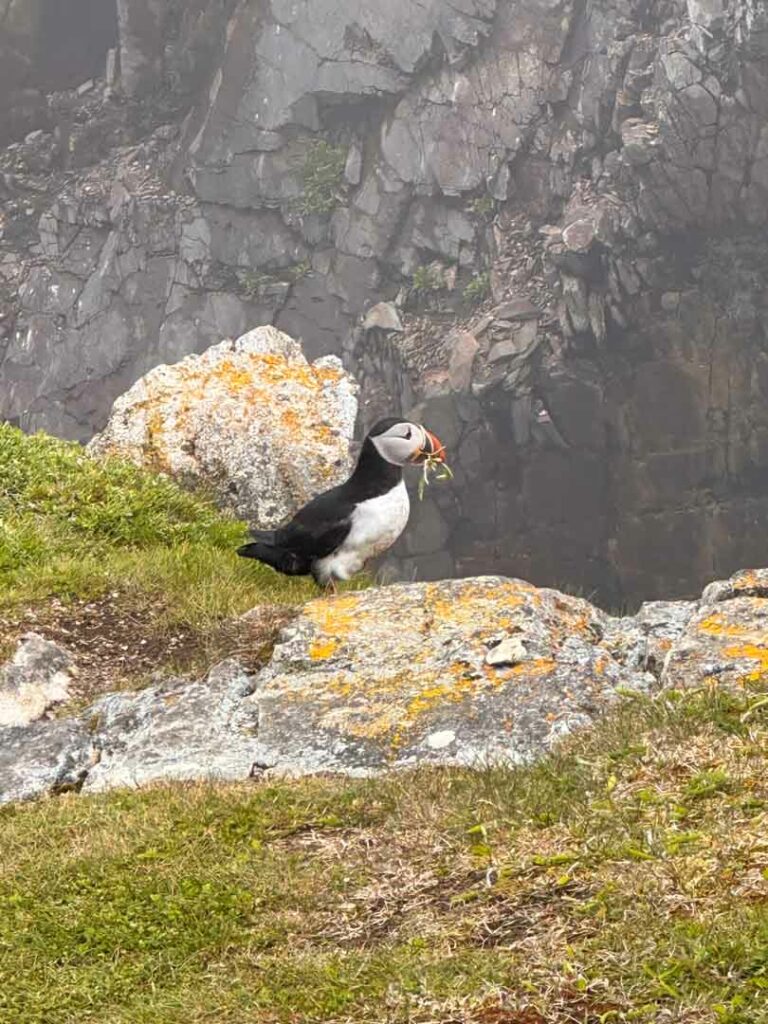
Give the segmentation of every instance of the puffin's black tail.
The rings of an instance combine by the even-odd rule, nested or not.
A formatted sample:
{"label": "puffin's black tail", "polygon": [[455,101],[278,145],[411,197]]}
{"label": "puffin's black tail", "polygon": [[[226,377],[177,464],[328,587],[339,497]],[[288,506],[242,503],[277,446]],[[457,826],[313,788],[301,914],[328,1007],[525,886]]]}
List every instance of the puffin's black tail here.
{"label": "puffin's black tail", "polygon": [[257,540],[237,548],[237,554],[242,557],[255,559],[286,575],[307,575],[310,570],[310,562],[295,553],[261,540]]}

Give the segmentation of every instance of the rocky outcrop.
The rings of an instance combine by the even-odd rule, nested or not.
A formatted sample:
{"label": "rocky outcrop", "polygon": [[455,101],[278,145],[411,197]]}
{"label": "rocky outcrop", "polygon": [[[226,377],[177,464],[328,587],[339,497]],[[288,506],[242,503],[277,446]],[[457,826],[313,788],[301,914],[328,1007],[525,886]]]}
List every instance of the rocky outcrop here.
{"label": "rocky outcrop", "polygon": [[644,672],[620,666],[600,645],[608,618],[584,601],[514,580],[487,577],[452,582],[399,585],[308,604],[294,624],[287,628],[268,668],[259,676],[255,699],[259,705],[258,759],[278,770],[301,774],[322,771],[364,772],[429,763],[476,765],[495,761],[528,762],[550,748],[556,739],[590,724],[615,701],[618,688],[647,691],[655,680]]}
{"label": "rocky outcrop", "polygon": [[739,693],[763,693],[768,683],[768,571],[760,569],[708,587],[700,602],[650,602],[634,617],[612,618],[584,600],[515,580],[497,577],[393,586],[312,601],[284,628],[269,664],[252,676],[235,661],[224,662],[201,681],[168,680],[136,693],[121,692],[102,697],[78,718],[0,730],[0,803],[75,788],[94,791],[166,780],[235,779],[328,772],[362,775],[425,764],[477,766],[491,762],[528,763],[542,756],[566,735],[589,726],[627,693],[652,694],[663,688],[719,687]]}
{"label": "rocky outcrop", "polygon": [[76,671],[73,659],[68,651],[33,632],[22,637],[11,659],[4,665],[0,666],[0,727],[25,726],[40,719],[53,707],[69,699],[69,686]]}
{"label": "rocky outcrop", "polygon": [[120,456],[193,485],[203,485],[217,494],[220,503],[242,517],[267,528],[279,524],[316,494],[341,481],[349,471],[350,444],[357,414],[356,385],[336,357],[328,356],[309,364],[295,341],[271,327],[261,327],[233,341],[225,341],[176,364],[154,368],[114,404],[107,427],[88,444],[90,454]]}
{"label": "rocky outcrop", "polygon": [[[310,358],[335,352],[362,381],[361,429],[382,409],[419,413],[447,436],[458,470],[455,487],[430,496],[399,551],[395,571],[424,578],[498,571],[551,584],[567,582],[614,604],[646,598],[691,596],[708,578],[760,560],[768,512],[768,353],[765,346],[768,191],[768,16],[761,2],[514,0],[375,4],[365,0],[246,3],[200,0],[185,4],[119,0],[120,59],[94,88],[45,101],[0,159],[0,187],[6,213],[0,243],[0,416],[85,440],[104,425],[112,402],[148,370],[267,321],[301,339]],[[381,302],[393,303],[398,322],[360,323]]]}
{"label": "rocky outcrop", "polygon": [[738,690],[753,684],[765,684],[768,679],[768,570],[742,572],[724,583],[715,584],[705,590],[704,599],[676,645],[670,650],[665,668],[666,684],[682,688],[712,685]]}

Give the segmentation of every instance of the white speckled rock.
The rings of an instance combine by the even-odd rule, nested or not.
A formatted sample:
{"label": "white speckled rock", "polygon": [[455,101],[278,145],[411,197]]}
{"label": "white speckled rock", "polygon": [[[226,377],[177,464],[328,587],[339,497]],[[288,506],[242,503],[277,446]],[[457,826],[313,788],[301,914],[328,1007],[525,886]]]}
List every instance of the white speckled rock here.
{"label": "white speckled rock", "polygon": [[357,386],[334,355],[308,363],[298,343],[269,325],[255,329],[234,341],[225,341],[173,365],[162,365],[149,372],[115,402],[108,425],[87,447],[94,455],[115,454],[189,482],[211,485],[223,505],[263,528],[279,524],[314,495],[341,481],[349,470],[351,441],[357,410]]}
{"label": "white speckled rock", "polygon": [[35,633],[30,633],[23,637],[10,661],[0,668],[0,727],[25,726],[40,719],[52,707],[67,700],[69,695],[69,686],[76,670],[71,655],[65,649]]}

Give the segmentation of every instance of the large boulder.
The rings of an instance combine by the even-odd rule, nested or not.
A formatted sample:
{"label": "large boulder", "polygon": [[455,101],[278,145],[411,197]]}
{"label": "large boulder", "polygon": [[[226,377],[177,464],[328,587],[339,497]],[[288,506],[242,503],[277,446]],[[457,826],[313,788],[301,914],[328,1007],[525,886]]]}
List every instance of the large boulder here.
{"label": "large boulder", "polygon": [[478,765],[489,761],[528,762],[548,750],[557,739],[592,722],[616,700],[618,688],[648,691],[655,677],[619,664],[601,644],[609,618],[584,600],[499,576],[401,585],[310,602],[286,632],[269,665],[260,676],[255,698],[260,706],[257,759],[286,774],[336,770],[363,775],[390,766],[403,767],[423,763]]}
{"label": "large boulder", "polygon": [[298,343],[269,325],[251,331],[234,341],[228,340],[173,365],[162,365],[149,372],[115,402],[107,428],[87,446],[93,455],[119,455],[192,484],[212,487],[223,505],[265,528],[278,524],[314,495],[339,482],[349,470],[350,447],[357,410],[356,385],[336,357],[327,356],[308,364]]}
{"label": "large boulder", "polygon": [[768,569],[743,571],[724,581],[713,583],[705,589],[699,608],[691,618],[679,641],[669,650],[662,681],[668,686],[680,688],[714,685],[737,692],[768,685]]}

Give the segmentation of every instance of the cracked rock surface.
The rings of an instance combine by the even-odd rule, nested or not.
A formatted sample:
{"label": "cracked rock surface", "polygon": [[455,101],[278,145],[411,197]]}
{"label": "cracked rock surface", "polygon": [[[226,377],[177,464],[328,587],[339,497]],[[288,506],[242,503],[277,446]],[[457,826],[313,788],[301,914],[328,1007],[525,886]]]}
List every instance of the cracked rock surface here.
{"label": "cracked rock surface", "polygon": [[310,602],[283,631],[268,666],[252,676],[236,661],[223,662],[201,680],[170,679],[136,693],[118,692],[101,698],[77,718],[37,722],[25,727],[0,728],[0,803],[76,789],[92,792],[163,781],[228,780],[331,772],[356,776],[423,764],[478,766],[489,762],[528,763],[544,755],[558,739],[592,724],[627,692],[650,694],[662,687],[720,686],[740,693],[768,683],[768,574],[760,569],[711,585],[699,602],[649,602],[635,617],[613,618],[581,599],[512,579],[491,577],[385,587]]}

